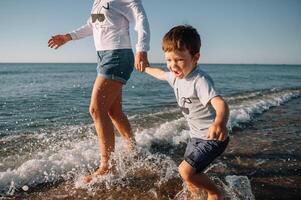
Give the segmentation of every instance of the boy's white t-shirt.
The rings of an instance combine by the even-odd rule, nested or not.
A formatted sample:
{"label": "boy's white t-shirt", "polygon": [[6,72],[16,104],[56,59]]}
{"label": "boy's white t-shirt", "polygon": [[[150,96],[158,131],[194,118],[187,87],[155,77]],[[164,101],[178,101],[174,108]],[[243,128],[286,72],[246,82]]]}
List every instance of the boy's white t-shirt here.
{"label": "boy's white t-shirt", "polygon": [[[95,0],[92,8],[91,15],[89,19],[85,25],[81,27],[76,30],[69,33],[73,40],[80,39],[89,36],[93,35],[94,39],[95,47],[97,51],[118,49],[127,49],[131,48],[131,44],[129,30],[129,23],[133,22],[138,35],[138,38],[136,46],[136,51],[149,51],[150,33],[149,26],[145,11],[142,5],[141,0]],[[92,14],[98,14],[100,20],[92,21]]]}
{"label": "boy's white t-shirt", "polygon": [[173,87],[175,94],[177,102],[184,116],[187,121],[190,128],[190,134],[191,138],[200,138],[208,141],[207,134],[208,136],[208,129],[213,122],[215,118],[215,111],[212,106],[208,102],[214,97],[218,95],[214,87],[213,81],[209,75],[197,67],[191,72],[184,79],[177,79],[172,72],[166,72],[167,82]]}

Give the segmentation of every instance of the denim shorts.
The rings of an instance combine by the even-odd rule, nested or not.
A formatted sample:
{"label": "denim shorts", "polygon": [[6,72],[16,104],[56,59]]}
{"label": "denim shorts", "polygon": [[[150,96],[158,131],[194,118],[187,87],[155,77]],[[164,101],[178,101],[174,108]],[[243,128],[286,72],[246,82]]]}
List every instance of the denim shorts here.
{"label": "denim shorts", "polygon": [[184,160],[190,164],[196,171],[198,173],[202,172],[208,166],[213,162],[215,158],[222,154],[226,148],[229,142],[229,137],[223,141],[213,140],[205,140],[197,138],[191,138],[187,145],[184,157]]}
{"label": "denim shorts", "polygon": [[97,51],[98,63],[97,68],[97,72],[98,76],[101,76],[107,79],[115,80],[125,84],[128,80],[129,79],[134,67],[134,55],[132,49],[114,49],[116,50],[111,50]]}

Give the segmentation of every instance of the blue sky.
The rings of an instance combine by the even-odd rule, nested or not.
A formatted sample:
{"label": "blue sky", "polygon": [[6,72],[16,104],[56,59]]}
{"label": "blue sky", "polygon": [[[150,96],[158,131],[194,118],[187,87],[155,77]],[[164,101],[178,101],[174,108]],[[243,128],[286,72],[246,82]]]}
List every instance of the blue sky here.
{"label": "blue sky", "polygon": [[[165,62],[161,49],[161,39],[168,30],[175,25],[182,24],[189,24],[198,29],[202,38],[201,58],[200,62],[204,63],[283,64],[301,64],[301,0],[296,0],[142,0],[147,13],[151,29],[151,50],[149,54],[149,62]],[[53,0],[49,1],[33,0],[22,1],[18,0],[0,0],[0,62],[96,62],[96,56],[92,37],[70,43],[57,50],[47,48],[47,41],[51,35],[68,32],[83,25],[88,19],[93,0]],[[136,40],[136,33],[131,31],[133,45]]]}

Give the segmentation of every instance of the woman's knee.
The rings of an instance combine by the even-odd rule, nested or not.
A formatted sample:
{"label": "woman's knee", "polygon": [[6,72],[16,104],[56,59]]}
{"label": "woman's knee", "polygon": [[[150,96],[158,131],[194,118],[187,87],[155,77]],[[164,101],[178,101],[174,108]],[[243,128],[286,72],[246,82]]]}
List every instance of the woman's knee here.
{"label": "woman's knee", "polygon": [[89,110],[90,115],[94,120],[97,116],[96,108],[95,107],[90,105]]}
{"label": "woman's knee", "polygon": [[90,105],[89,110],[90,115],[94,121],[95,120],[96,120],[100,118],[102,114],[103,114],[101,109],[100,108],[96,106]]}

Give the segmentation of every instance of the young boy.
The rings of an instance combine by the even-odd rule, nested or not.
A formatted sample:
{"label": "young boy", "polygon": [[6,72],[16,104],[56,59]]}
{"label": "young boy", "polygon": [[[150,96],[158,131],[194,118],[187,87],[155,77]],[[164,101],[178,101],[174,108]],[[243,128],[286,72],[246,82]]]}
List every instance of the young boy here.
{"label": "young boy", "polygon": [[187,121],[190,128],[190,140],[187,146],[184,158],[179,167],[179,172],[184,181],[188,185],[188,190],[194,194],[203,189],[208,193],[208,199],[222,199],[222,194],[214,183],[207,175],[203,173],[204,169],[218,156],[225,150],[229,141],[226,125],[228,120],[229,110],[227,104],[215,90],[212,79],[203,71],[196,66],[200,56],[199,50],[201,46],[201,42],[199,34],[193,27],[185,25],[186,26],[177,26],[173,28],[164,36],[162,46],[169,71],[169,73],[157,68],[147,67],[145,72],[154,77],[161,80],[167,80],[174,90],[177,102],[183,114]]}

